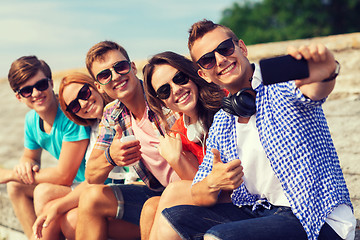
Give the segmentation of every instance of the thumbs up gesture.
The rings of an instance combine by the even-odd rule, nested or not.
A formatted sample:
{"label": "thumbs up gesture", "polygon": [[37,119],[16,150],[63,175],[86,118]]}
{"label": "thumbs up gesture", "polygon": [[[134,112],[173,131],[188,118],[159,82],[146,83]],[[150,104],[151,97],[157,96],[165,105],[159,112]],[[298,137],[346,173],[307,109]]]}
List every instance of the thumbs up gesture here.
{"label": "thumbs up gesture", "polygon": [[118,125],[117,124],[114,128],[116,132],[115,136],[114,137],[113,141],[120,140],[122,136],[123,132],[120,126]]}
{"label": "thumbs up gesture", "polygon": [[211,172],[208,177],[208,187],[213,189],[217,191],[220,190],[233,190],[239,187],[243,181],[242,176],[243,178],[243,168],[239,159],[231,160],[233,161],[224,164],[221,160],[219,151],[216,149],[211,149],[211,151],[214,155],[213,162],[213,167]]}
{"label": "thumbs up gesture", "polygon": [[115,126],[116,133],[114,137],[113,141],[110,147],[110,155],[116,165],[121,166],[126,166],[134,163],[140,160],[141,156],[140,147],[140,143],[138,140],[134,140],[125,142],[121,141],[123,132],[120,126],[116,125],[118,126]]}

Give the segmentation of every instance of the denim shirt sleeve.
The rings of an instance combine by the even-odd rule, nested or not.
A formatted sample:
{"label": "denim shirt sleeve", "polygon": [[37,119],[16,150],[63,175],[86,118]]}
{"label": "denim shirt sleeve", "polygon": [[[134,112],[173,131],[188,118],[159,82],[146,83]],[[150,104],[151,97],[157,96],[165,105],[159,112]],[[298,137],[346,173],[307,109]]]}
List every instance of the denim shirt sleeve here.
{"label": "denim shirt sleeve", "polygon": [[313,100],[312,100],[304,95],[303,94],[300,90],[300,89],[296,87],[295,82],[296,81],[291,81],[287,82],[278,84],[278,86],[274,86],[275,89],[278,88],[278,91],[282,92],[287,99],[295,104],[299,104],[304,105],[307,107],[314,107],[321,106],[326,100],[326,98],[317,101]]}

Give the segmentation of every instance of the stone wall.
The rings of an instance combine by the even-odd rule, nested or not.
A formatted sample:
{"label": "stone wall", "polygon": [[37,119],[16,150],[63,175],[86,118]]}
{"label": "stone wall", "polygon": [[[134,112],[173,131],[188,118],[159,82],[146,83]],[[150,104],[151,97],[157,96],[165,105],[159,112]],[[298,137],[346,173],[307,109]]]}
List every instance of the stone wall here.
{"label": "stone wall", "polygon": [[6,192],[6,185],[2,184],[1,186],[0,184],[0,227],[2,227],[2,229],[0,229],[0,239],[5,239],[9,240],[13,239],[20,240],[20,236],[26,239],[24,234],[23,233],[22,228],[18,220],[15,215],[10,201],[8,196]]}

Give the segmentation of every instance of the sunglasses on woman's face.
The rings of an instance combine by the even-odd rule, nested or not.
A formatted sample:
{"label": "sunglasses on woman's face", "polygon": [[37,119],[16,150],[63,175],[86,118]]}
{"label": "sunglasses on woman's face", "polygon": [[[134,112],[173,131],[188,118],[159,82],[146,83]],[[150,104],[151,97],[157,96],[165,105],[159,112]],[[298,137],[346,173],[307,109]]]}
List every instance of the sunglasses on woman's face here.
{"label": "sunglasses on woman's face", "polygon": [[84,100],[88,100],[91,95],[91,91],[89,86],[90,85],[86,83],[79,91],[76,98],[72,101],[71,101],[69,105],[67,106],[66,111],[70,112],[74,114],[78,113],[80,111],[81,107],[80,102],[79,104],[79,99]]}
{"label": "sunglasses on woman's face", "polygon": [[100,84],[105,85],[109,83],[112,79],[112,73],[111,69],[115,69],[114,70],[117,74],[124,75],[128,74],[130,72],[131,68],[131,64],[129,61],[125,60],[124,61],[120,61],[114,64],[112,68],[108,69],[106,69],[97,74],[96,79]]}
{"label": "sunglasses on woman's face", "polygon": [[205,69],[210,69],[214,67],[216,63],[215,51],[216,52],[217,52],[223,56],[229,56],[234,53],[235,47],[232,38],[230,38],[222,42],[212,51],[203,55],[196,63]]}
{"label": "sunglasses on woman's face", "polygon": [[[158,88],[156,92],[157,93],[157,97],[163,100],[169,98],[171,91],[171,87],[169,83],[166,83]],[[172,80],[175,84],[180,85],[184,85],[188,83],[189,82],[189,78],[185,73],[179,72],[177,73],[176,73]]]}
{"label": "sunglasses on woman's face", "polygon": [[45,78],[40,80],[33,85],[31,86],[27,86],[22,88],[17,91],[22,97],[27,98],[31,96],[33,92],[33,88],[35,88],[39,91],[44,91],[48,89],[49,85],[49,78]]}

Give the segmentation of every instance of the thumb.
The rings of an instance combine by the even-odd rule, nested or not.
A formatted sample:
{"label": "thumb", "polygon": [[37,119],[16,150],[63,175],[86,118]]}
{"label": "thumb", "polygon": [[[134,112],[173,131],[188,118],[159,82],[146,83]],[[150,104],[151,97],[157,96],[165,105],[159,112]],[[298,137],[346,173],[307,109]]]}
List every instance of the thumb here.
{"label": "thumb", "polygon": [[38,172],[40,168],[39,169],[39,165],[36,164],[32,166],[32,170],[35,172]]}
{"label": "thumb", "polygon": [[45,228],[49,226],[53,219],[51,218],[46,218],[42,226]]}
{"label": "thumb", "polygon": [[213,148],[212,147],[211,151],[214,155],[213,160],[213,165],[220,162],[221,164],[222,162],[220,157],[220,153],[217,149]]}
{"label": "thumb", "polygon": [[181,137],[179,133],[176,133],[175,138],[176,136],[176,139],[181,141]]}
{"label": "thumb", "polygon": [[114,137],[114,139],[121,139],[122,138],[122,134],[123,132],[120,126],[118,125],[116,125],[115,128],[116,133]]}
{"label": "thumb", "polygon": [[42,230],[45,219],[44,220],[43,216],[39,216],[34,223],[32,229],[33,227],[33,232],[36,237],[37,238],[41,238],[42,236]]}

